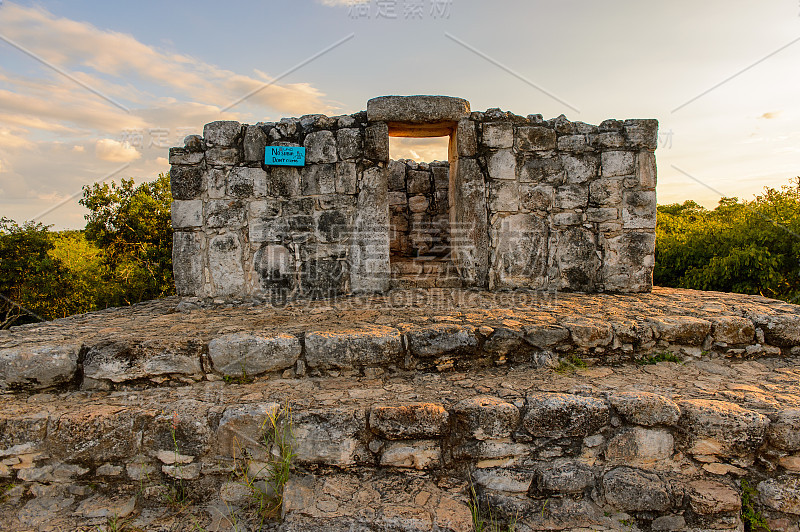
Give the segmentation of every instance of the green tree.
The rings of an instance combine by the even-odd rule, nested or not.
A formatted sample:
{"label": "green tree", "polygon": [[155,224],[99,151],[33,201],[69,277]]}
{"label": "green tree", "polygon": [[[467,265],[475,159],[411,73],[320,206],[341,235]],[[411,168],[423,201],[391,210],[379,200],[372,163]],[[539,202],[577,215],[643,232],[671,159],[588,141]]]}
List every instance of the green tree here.
{"label": "green tree", "polygon": [[87,240],[103,250],[103,260],[108,269],[106,275],[109,281],[124,288],[105,295],[103,300],[98,302],[102,307],[124,305],[150,299],[160,298],[174,293],[172,273],[172,234],[170,210],[172,200],[169,174],[160,174],[157,180],[134,186],[133,179],[123,179],[119,185],[113,182],[86,186],[80,203],[89,210],[85,232]]}
{"label": "green tree", "polygon": [[49,254],[54,247],[48,227],[40,223],[27,222],[20,226],[12,220],[4,217],[0,219],[0,328],[7,328],[13,325],[63,317],[73,313],[80,305],[73,299],[74,283],[73,276],[60,260]]}

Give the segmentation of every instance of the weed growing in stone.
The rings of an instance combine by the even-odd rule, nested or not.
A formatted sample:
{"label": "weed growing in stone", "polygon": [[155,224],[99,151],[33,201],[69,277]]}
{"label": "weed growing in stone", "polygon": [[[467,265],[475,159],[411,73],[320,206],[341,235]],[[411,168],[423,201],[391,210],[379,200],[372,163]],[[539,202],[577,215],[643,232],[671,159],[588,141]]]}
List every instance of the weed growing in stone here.
{"label": "weed growing in stone", "polygon": [[248,375],[244,366],[241,367],[242,372],[241,376],[225,375],[223,377],[224,382],[227,384],[248,384],[253,382],[253,378]]}
{"label": "weed growing in stone", "polygon": [[142,529],[131,527],[131,518],[122,518],[116,515],[108,517],[105,528],[96,527],[96,532],[137,532]]}
{"label": "weed growing in stone", "polygon": [[755,505],[755,501],[757,498],[757,492],[746,480],[742,479],[741,484],[742,493],[741,494],[741,513],[745,531],[748,532],[772,532],[767,524],[766,520]]}
{"label": "weed growing in stone", "polygon": [[8,496],[8,494],[16,485],[12,482],[8,482],[10,483],[0,484],[0,503],[4,502]]}
{"label": "weed growing in stone", "polygon": [[495,517],[495,513],[487,497],[486,504],[486,510],[484,511],[481,505],[475,489],[474,484],[470,483],[470,497],[468,504],[471,513],[474,532],[515,532],[516,528],[515,519],[507,524],[503,524]]}
{"label": "weed growing in stone", "polygon": [[559,365],[553,370],[560,374],[570,374],[574,372],[578,369],[584,369],[588,366],[585,361],[577,355],[571,353],[567,358],[559,360]]}
{"label": "weed growing in stone", "polygon": [[182,511],[189,503],[188,487],[182,477],[182,468],[179,458],[181,454],[177,438],[178,417],[177,412],[174,412],[170,428],[170,433],[173,446],[175,470],[175,479],[166,486],[166,491],[163,496],[168,504]]}
{"label": "weed growing in stone", "polygon": [[291,473],[292,463],[295,456],[293,449],[293,440],[294,436],[291,410],[288,406],[268,414],[262,426],[264,434],[260,443],[267,451],[266,463],[255,469],[247,451],[243,449],[240,459],[235,458],[235,474],[240,482],[249,490],[251,508],[262,524],[265,520],[279,517],[282,506],[284,487]]}
{"label": "weed growing in stone", "polygon": [[660,362],[672,362],[680,364],[684,363],[679,356],[667,351],[663,351],[649,357],[636,360],[637,365],[654,365]]}

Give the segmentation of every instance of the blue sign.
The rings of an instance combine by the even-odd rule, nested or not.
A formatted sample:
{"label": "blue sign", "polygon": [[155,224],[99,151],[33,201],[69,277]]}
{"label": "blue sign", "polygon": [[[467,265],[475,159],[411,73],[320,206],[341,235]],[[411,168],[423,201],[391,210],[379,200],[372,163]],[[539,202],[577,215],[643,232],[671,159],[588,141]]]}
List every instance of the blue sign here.
{"label": "blue sign", "polygon": [[305,147],[275,146],[267,146],[265,152],[265,164],[279,166],[305,166]]}

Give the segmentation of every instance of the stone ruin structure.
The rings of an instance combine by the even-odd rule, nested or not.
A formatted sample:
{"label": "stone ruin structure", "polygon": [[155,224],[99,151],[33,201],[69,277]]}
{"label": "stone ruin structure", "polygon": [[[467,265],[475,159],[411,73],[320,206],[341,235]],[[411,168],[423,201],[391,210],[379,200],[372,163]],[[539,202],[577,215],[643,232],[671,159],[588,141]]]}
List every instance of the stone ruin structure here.
{"label": "stone ruin structure", "polygon": [[[597,126],[567,120],[564,116],[545,121],[539,114],[522,117],[495,109],[474,113],[464,99],[439,96],[387,96],[369,100],[366,112],[337,117],[312,115],[253,125],[227,121],[206,124],[203,136],[188,136],[184,147],[171,149],[175,280],[179,295],[201,297],[325,298],[351,294],[384,292],[393,287],[463,287],[495,290],[520,289],[601,292],[645,292],[651,290],[655,239],[657,122],[653,120],[607,120]],[[389,137],[449,137],[449,161],[426,164],[389,160]],[[306,148],[305,166],[265,166],[266,146],[293,146]]]}
{"label": "stone ruin structure", "polygon": [[[174,530],[310,532],[474,532],[478,513],[518,532],[550,531],[707,532],[753,530],[765,523],[773,532],[800,530],[800,306],[757,296],[652,287],[656,122],[607,121],[597,126],[499,112],[471,113],[465,100],[436,97],[387,97],[370,101],[366,113],[334,118],[311,116],[252,126],[217,121],[171,152],[176,285],[181,296],[0,330],[0,524],[3,531],[106,530]],[[450,135],[449,162],[390,161],[388,135]],[[265,146],[278,143],[307,147],[306,167],[264,167]],[[288,462],[288,474],[278,483],[274,472]]]}

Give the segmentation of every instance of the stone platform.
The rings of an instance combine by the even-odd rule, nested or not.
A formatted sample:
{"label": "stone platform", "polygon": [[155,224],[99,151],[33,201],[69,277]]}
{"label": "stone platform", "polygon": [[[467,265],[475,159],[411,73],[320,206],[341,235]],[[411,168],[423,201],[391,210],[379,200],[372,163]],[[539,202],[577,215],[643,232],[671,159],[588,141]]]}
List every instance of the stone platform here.
{"label": "stone platform", "polygon": [[[758,297],[659,288],[646,295],[488,293],[457,290],[397,291],[383,296],[290,304],[284,307],[215,305],[205,308],[189,300],[168,299],[14,329],[0,334],[0,381],[4,388],[0,418],[0,521],[4,530],[94,530],[119,517],[144,530],[387,530],[471,530],[470,481],[484,510],[522,530],[741,530],[742,479],[755,490],[748,494],[773,530],[797,530],[800,511],[800,307]],[[282,522],[261,523],[255,518],[243,470],[257,479],[276,451],[263,445],[264,422],[278,411],[291,418],[293,466],[283,493]],[[177,503],[170,497],[177,484],[186,498]]]}

